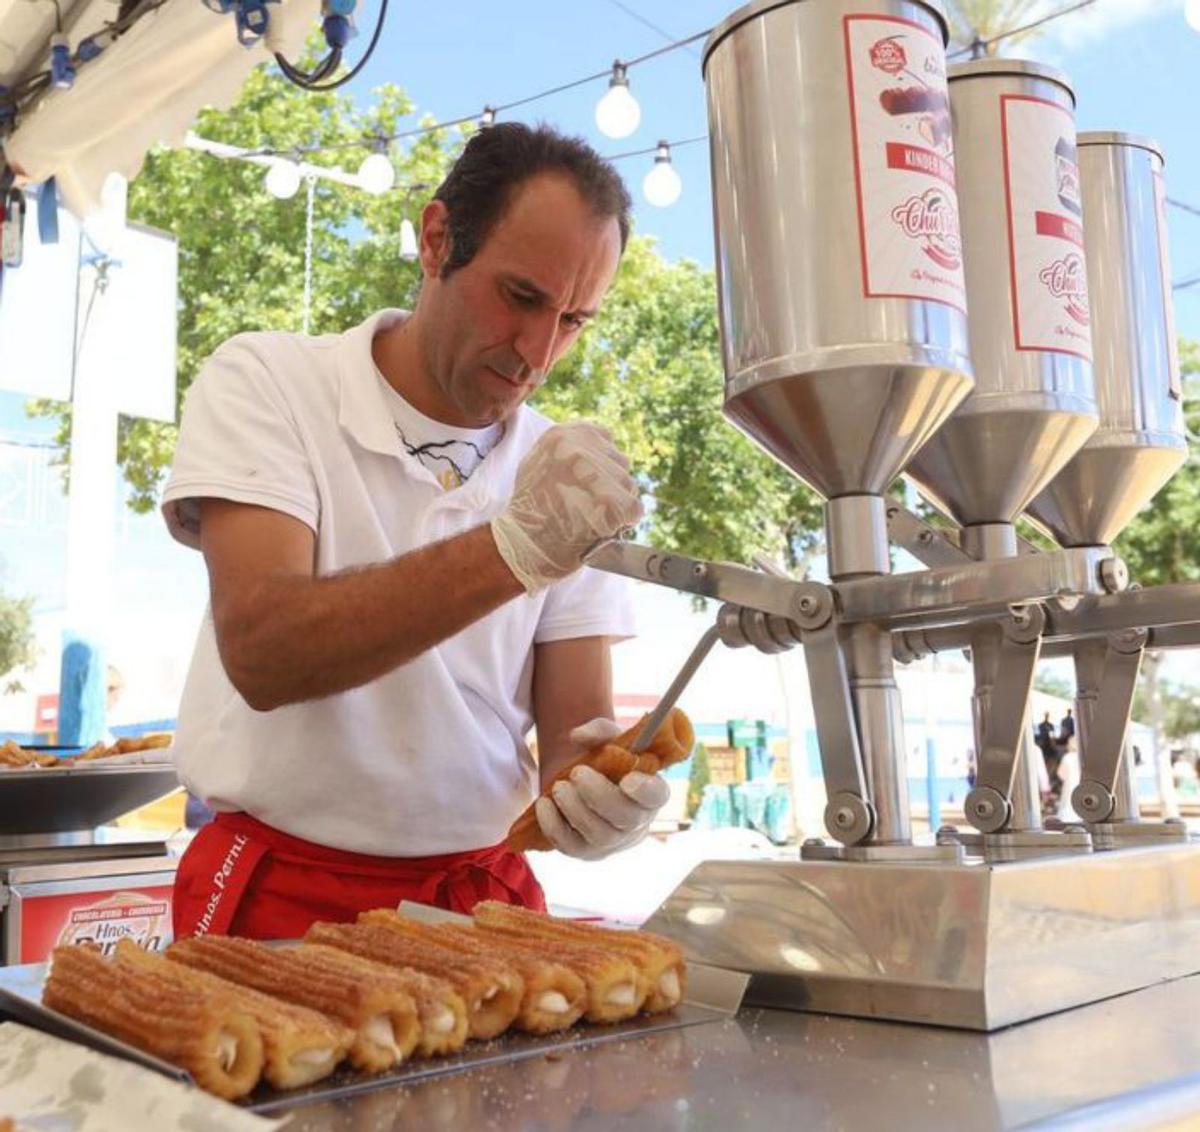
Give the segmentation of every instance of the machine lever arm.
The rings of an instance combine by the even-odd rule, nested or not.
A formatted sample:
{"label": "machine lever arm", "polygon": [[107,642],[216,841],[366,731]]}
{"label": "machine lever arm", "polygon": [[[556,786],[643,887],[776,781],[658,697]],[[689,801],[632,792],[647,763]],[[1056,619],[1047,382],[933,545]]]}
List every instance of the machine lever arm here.
{"label": "machine lever arm", "polygon": [[1090,823],[1103,822],[1109,818],[1116,804],[1115,789],[1124,749],[1124,744],[1147,634],[1144,630],[1109,635],[1105,649],[1101,678],[1093,713],[1080,746],[1081,780],[1072,793],[1072,804],[1078,814]]}
{"label": "machine lever arm", "polygon": [[844,845],[853,845],[870,837],[875,825],[875,811],[868,798],[861,747],[844,654],[839,639],[836,618],[820,627],[803,633],[803,644],[828,803],[825,809],[825,825],[831,835]]}
{"label": "machine lever arm", "polygon": [[1046,620],[1040,606],[1031,606],[1012,616],[1003,624],[994,686],[978,759],[976,782],[965,801],[965,813],[971,824],[985,834],[1003,830],[1011,818],[1011,791],[1027,715],[1027,704],[1040,651],[1041,635]]}

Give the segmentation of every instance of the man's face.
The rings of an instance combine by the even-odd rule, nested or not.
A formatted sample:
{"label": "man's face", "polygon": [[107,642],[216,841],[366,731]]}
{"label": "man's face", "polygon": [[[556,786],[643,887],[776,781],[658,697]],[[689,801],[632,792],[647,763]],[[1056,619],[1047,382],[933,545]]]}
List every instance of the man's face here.
{"label": "man's face", "polygon": [[517,188],[508,209],[470,262],[443,279],[439,271],[449,249],[444,223],[444,206],[434,201],[423,216],[422,257],[425,281],[420,303],[419,344],[432,388],[428,390],[444,422],[462,427],[482,427],[507,417],[538,388],[596,311],[615,274],[621,252],[618,220],[597,216],[566,177],[544,173]]}

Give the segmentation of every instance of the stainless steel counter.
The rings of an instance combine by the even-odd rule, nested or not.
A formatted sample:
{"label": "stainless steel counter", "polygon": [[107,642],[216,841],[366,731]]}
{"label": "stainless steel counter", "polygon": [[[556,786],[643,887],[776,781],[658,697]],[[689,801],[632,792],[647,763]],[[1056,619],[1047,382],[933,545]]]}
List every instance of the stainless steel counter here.
{"label": "stainless steel counter", "polygon": [[516,1063],[500,1064],[327,1103],[295,1107],[288,1132],[387,1132],[404,1129],[506,1132],[644,1130],[861,1130],[942,1129],[975,1132],[1032,1127],[1098,1130],[1200,1128],[1200,980],[1199,976],[1147,989],[991,1034],[770,1010],[746,1009],[733,1019]]}

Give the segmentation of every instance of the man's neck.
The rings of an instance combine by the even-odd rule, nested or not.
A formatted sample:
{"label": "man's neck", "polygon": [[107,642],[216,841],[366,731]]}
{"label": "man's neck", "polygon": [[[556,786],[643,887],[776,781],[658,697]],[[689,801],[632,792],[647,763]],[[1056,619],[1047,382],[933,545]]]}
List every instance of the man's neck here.
{"label": "man's neck", "polygon": [[427,368],[421,355],[417,325],[418,314],[415,312],[403,321],[395,323],[374,337],[372,344],[372,355],[376,366],[387,383],[410,405],[425,416],[444,423],[445,412],[430,388]]}

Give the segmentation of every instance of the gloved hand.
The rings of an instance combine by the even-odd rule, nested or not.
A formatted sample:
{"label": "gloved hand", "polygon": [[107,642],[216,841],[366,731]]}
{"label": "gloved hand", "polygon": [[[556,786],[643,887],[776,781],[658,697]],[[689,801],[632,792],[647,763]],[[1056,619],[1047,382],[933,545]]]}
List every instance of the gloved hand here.
{"label": "gloved hand", "polygon": [[[670,798],[669,786],[661,777],[634,771],[627,774],[616,785],[586,764],[575,767],[568,779],[555,784],[551,792],[552,798],[540,797],[535,806],[539,826],[548,839],[564,854],[587,860],[596,860],[631,846],[644,838],[655,815]],[[570,732],[571,742],[585,752],[615,737],[623,730],[611,719],[595,719]]]}
{"label": "gloved hand", "polygon": [[579,422],[549,428],[525,456],[517,472],[513,495],[504,511],[490,522],[493,536],[502,558],[530,594],[577,570],[585,554],[597,543],[637,523],[642,513],[638,488],[629,472],[629,460],[616,448],[607,430],[591,423]]}

